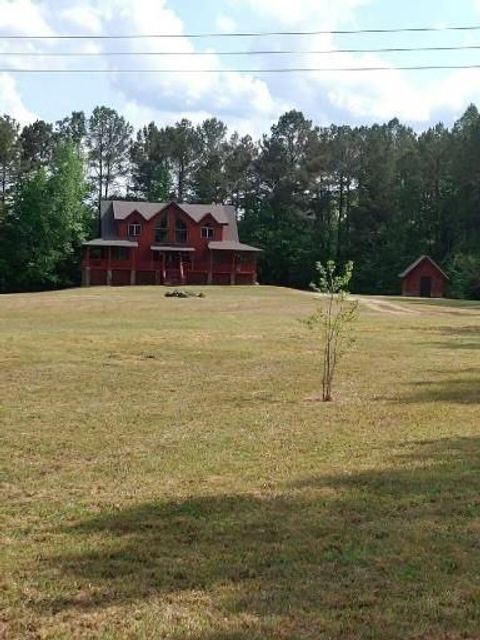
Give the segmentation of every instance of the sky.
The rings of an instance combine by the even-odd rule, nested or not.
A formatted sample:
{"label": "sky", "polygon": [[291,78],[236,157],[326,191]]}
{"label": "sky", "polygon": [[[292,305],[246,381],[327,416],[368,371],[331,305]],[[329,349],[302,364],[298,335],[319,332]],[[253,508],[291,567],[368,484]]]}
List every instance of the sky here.
{"label": "sky", "polygon": [[[261,135],[287,110],[299,109],[317,125],[381,123],[395,117],[421,131],[441,120],[450,126],[472,101],[480,105],[480,70],[404,71],[398,68],[405,65],[452,64],[480,64],[480,31],[418,33],[279,36],[256,38],[188,38],[188,34],[257,31],[299,31],[467,25],[480,25],[480,0],[266,0],[0,0],[0,113],[7,113],[24,124],[39,118],[55,122],[77,109],[88,113],[99,103],[118,109],[136,128],[154,120],[160,125],[173,123],[186,116],[195,123],[214,115],[242,134]],[[340,72],[336,71],[284,74],[263,74],[251,70],[291,66],[328,68],[370,66],[389,66],[389,72]],[[447,52],[339,53],[337,49],[434,46],[479,45],[479,49]],[[4,71],[11,68],[44,69],[131,69],[133,73],[39,74]],[[287,49],[305,52],[287,55],[219,56],[218,52]],[[91,36],[146,34],[174,34],[182,37],[167,39],[95,39]],[[155,52],[177,53],[205,52],[200,56],[105,56],[106,52]],[[95,54],[83,57],[54,57],[45,55],[64,52]],[[223,69],[225,73],[194,73],[190,70]],[[90,37],[71,41],[60,37],[74,34]],[[1,39],[7,35],[29,36],[25,39]],[[335,51],[329,55],[311,52],[325,49]],[[31,36],[54,36],[50,39],[34,40]],[[173,73],[159,73],[160,68],[177,70]],[[34,57],[24,53],[42,54]]]}

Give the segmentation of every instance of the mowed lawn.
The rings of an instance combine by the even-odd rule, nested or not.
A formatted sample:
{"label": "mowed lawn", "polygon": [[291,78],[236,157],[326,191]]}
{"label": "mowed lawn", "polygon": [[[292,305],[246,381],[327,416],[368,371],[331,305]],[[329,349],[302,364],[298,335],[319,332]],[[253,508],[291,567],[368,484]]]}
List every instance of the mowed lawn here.
{"label": "mowed lawn", "polygon": [[2,524],[0,638],[64,638],[208,640],[292,639],[386,640],[480,638],[480,304],[389,299],[362,302],[356,347],[339,372],[334,404],[312,401],[322,386],[314,336],[297,320],[313,311],[313,295],[270,287],[206,288],[206,299],[166,299],[162,288],[100,288],[0,297],[0,393]]}

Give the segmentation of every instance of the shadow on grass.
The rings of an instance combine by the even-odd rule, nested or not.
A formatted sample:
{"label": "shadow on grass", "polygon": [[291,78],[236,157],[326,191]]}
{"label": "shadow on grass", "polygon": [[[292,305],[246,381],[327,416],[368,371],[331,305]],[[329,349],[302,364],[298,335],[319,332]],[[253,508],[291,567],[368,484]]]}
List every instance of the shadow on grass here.
{"label": "shadow on grass", "polygon": [[434,403],[439,402],[455,404],[473,405],[480,404],[480,377],[476,378],[464,378],[456,379],[448,378],[444,379],[427,381],[414,381],[407,386],[412,389],[410,393],[395,398],[395,403]]}
{"label": "shadow on grass", "polygon": [[475,350],[480,349],[480,323],[475,325],[453,326],[446,325],[444,326],[435,326],[427,328],[428,334],[436,334],[441,336],[441,340],[429,343],[437,347],[441,347],[451,350]]}
{"label": "shadow on grass", "polygon": [[33,604],[45,614],[57,613],[67,608],[92,609],[159,598],[174,604],[176,599],[201,592],[208,593],[213,604],[209,633],[172,630],[167,637],[205,640],[265,638],[394,639],[476,637],[480,623],[480,523],[480,437],[422,442],[392,460],[392,468],[306,479],[287,485],[281,495],[223,495],[168,502],[153,502],[91,518],[66,529],[72,551],[48,559],[42,571],[53,574],[65,597],[45,597]]}
{"label": "shadow on grass", "polygon": [[465,314],[459,314],[457,310],[464,310],[472,312],[476,311],[480,312],[480,301],[478,300],[471,301],[467,300],[432,298],[399,298],[399,301],[403,301],[408,300],[408,304],[414,306],[434,308],[439,308],[446,311],[450,310],[457,315],[467,315]]}

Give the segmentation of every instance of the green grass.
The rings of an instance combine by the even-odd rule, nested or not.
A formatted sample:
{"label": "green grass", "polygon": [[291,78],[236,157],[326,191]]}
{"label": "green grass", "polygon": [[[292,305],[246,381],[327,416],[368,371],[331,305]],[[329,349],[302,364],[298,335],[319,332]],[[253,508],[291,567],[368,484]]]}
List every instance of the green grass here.
{"label": "green grass", "polygon": [[206,640],[295,639],[454,639],[478,637],[480,614],[480,304],[394,299],[416,313],[396,314],[363,307],[356,346],[339,372],[333,404],[311,401],[320,389],[320,370],[313,337],[296,319],[312,312],[313,298],[305,293],[264,287],[207,288],[207,299],[164,299],[162,288],[92,289],[0,297],[0,394],[2,522],[0,638],[69,638]]}

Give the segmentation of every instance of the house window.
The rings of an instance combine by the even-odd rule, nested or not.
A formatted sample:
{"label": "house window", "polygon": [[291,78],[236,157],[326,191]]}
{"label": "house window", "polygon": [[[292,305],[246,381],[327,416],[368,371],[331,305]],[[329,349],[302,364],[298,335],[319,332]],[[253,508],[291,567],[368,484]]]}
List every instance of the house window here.
{"label": "house window", "polygon": [[104,258],[104,252],[102,247],[95,246],[91,246],[90,249],[89,256],[90,254],[90,259],[95,260],[99,260]]}
{"label": "house window", "polygon": [[214,230],[210,225],[206,225],[201,228],[201,237],[204,238],[209,239],[213,239],[214,235]]}
{"label": "house window", "polygon": [[236,262],[239,264],[247,264],[251,263],[252,259],[252,258],[250,253],[237,253],[236,256]]}
{"label": "house window", "polygon": [[141,232],[141,225],[137,223],[132,223],[128,225],[128,236],[132,237],[136,237],[140,236]]}
{"label": "house window", "polygon": [[175,238],[176,244],[185,244],[187,241],[187,226],[185,222],[179,218],[177,218],[176,221],[175,234]]}
{"label": "house window", "polygon": [[125,247],[121,247],[115,246],[111,248],[111,259],[114,261],[124,261],[128,259],[129,255],[129,249]]}
{"label": "house window", "polygon": [[156,225],[155,232],[155,242],[161,244],[168,243],[168,220],[166,215],[163,215],[158,221]]}

